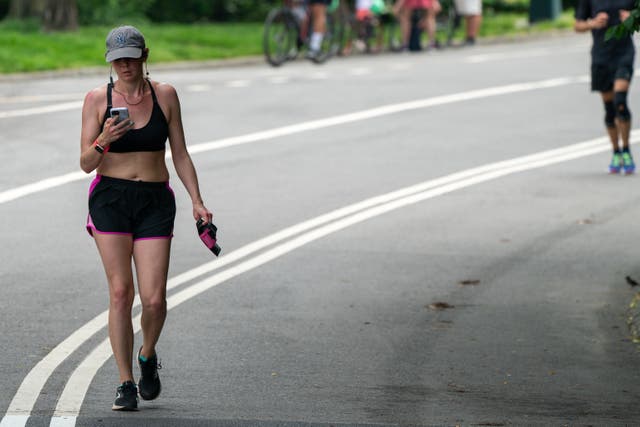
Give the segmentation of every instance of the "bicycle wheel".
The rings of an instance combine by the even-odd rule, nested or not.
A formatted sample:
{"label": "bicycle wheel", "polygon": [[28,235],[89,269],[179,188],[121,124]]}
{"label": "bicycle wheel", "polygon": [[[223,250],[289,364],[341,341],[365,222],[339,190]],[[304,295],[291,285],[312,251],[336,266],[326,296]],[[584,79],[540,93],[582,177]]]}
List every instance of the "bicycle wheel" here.
{"label": "bicycle wheel", "polygon": [[347,38],[351,36],[352,29],[350,23],[350,12],[344,0],[340,0],[338,5],[333,12],[329,13],[332,17],[334,28],[333,43],[331,47],[332,51],[332,55],[342,55],[345,47]]}
{"label": "bicycle wheel", "polygon": [[312,58],[313,62],[320,64],[326,62],[331,56],[339,51],[341,47],[340,39],[336,41],[336,28],[333,16],[329,13],[326,18],[326,31],[323,38],[322,43],[319,54]]}
{"label": "bicycle wheel", "polygon": [[295,18],[288,8],[279,8],[271,11],[266,18],[264,26],[263,43],[263,49],[267,62],[273,66],[279,66],[289,59],[295,58],[297,54],[297,39],[298,30]]}
{"label": "bicycle wheel", "polygon": [[460,25],[460,17],[457,13],[454,2],[453,1],[449,1],[444,5],[442,14],[443,14],[445,19],[444,22],[443,29],[446,35],[446,43],[449,47],[452,45],[455,32]]}

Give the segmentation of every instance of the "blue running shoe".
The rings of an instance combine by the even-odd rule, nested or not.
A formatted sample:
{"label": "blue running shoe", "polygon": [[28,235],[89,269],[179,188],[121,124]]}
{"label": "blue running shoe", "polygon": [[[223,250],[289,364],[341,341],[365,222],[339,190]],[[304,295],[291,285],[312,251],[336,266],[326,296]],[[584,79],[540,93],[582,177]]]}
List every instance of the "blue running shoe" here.
{"label": "blue running shoe", "polygon": [[612,174],[617,174],[621,172],[622,166],[622,154],[617,152],[613,154],[613,156],[611,162],[609,166],[609,173]]}
{"label": "blue running shoe", "polygon": [[622,157],[622,161],[623,169],[625,174],[633,174],[635,171],[635,164],[632,156],[630,152],[628,151],[623,151],[621,157]]}

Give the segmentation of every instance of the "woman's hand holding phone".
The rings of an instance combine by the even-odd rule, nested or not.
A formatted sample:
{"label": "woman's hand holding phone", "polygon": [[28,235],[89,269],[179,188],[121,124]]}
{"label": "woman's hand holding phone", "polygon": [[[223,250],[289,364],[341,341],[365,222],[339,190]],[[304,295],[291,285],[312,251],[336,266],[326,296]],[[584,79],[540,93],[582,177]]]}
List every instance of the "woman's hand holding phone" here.
{"label": "woman's hand holding phone", "polygon": [[128,118],[128,111],[124,114],[119,113],[124,109],[118,109],[119,112],[115,114],[114,108],[111,112],[111,117],[106,120],[104,126],[102,134],[103,143],[102,145],[106,148],[114,141],[119,139],[128,131],[133,128],[134,122]]}

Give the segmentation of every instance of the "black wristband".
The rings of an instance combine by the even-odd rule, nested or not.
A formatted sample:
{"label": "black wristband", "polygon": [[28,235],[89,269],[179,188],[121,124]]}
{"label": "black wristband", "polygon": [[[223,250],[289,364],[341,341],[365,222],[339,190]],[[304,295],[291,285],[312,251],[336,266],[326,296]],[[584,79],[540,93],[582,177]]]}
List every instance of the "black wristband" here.
{"label": "black wristband", "polygon": [[101,154],[104,154],[105,151],[103,147],[96,143],[94,145],[95,150]]}

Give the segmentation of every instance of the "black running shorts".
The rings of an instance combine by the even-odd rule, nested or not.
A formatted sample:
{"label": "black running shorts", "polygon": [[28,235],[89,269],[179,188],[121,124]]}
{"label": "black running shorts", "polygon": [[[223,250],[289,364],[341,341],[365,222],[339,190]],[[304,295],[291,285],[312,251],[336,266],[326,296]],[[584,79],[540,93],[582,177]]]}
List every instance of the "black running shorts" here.
{"label": "black running shorts", "polygon": [[612,62],[603,64],[593,64],[591,67],[591,91],[608,92],[613,90],[614,80],[621,79],[631,81],[633,74],[633,57],[631,57],[631,62],[623,61]]}
{"label": "black running shorts", "polygon": [[172,238],[176,209],[175,198],[172,190],[167,182],[147,182],[127,180],[98,175],[91,184],[89,192],[89,213],[86,227],[91,236],[95,232],[102,234],[129,235],[135,240],[145,239]]}
{"label": "black running shorts", "polygon": [[328,6],[330,5],[332,1],[330,0],[309,0],[309,3],[312,4],[324,4]]}

